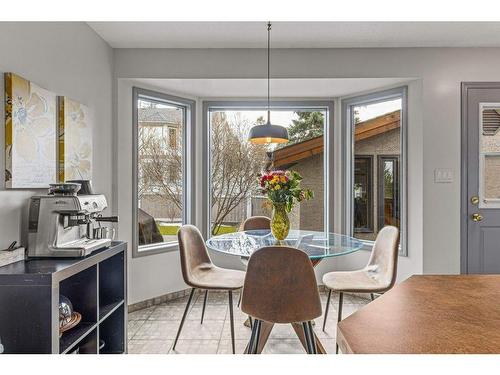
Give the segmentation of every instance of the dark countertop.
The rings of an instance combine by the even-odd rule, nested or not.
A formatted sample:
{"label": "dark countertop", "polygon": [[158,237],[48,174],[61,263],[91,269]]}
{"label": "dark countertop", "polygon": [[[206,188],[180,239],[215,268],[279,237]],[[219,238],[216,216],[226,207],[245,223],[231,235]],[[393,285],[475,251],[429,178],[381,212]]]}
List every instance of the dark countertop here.
{"label": "dark countertop", "polygon": [[67,277],[79,270],[87,267],[90,265],[95,264],[120,252],[126,250],[126,243],[121,241],[113,241],[110,247],[98,250],[85,257],[79,258],[30,258],[0,267],[0,285],[5,285],[7,280],[12,281],[15,279],[22,279],[23,283],[29,282],[31,280],[41,280],[46,279],[48,283],[54,276],[59,280]]}

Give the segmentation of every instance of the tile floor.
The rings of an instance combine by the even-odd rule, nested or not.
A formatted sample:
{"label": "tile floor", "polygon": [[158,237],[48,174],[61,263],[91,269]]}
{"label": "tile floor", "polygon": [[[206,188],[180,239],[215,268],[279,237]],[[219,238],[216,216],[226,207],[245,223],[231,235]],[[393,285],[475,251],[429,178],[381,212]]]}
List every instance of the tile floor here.
{"label": "tile floor", "polygon": [[[182,298],[163,304],[130,313],[128,317],[128,354],[231,354],[230,324],[227,292],[209,292],[203,325],[200,321],[203,301],[203,292],[197,291],[192,304],[175,350],[171,349],[187,300],[187,296]],[[264,350],[266,354],[287,354],[304,353],[304,350],[290,325],[276,325],[273,330]],[[338,295],[333,294],[325,333],[321,329],[323,317],[316,320],[315,331],[328,353],[335,353],[335,342]],[[252,331],[243,324],[247,317],[236,307],[239,297],[238,291],[233,297],[235,326],[235,344],[237,353],[243,353]],[[343,319],[370,302],[368,295],[366,299],[356,296],[344,295]],[[327,297],[325,293],[321,293],[321,297],[324,311]]]}

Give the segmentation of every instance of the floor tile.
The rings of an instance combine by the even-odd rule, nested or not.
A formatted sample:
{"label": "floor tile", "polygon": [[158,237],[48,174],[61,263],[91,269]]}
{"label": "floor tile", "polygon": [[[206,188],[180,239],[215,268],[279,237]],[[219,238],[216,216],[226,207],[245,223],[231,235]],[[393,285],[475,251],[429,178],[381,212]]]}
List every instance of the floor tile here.
{"label": "floor tile", "polygon": [[298,339],[269,339],[266,344],[263,350],[263,354],[304,354],[306,353],[301,343]]}
{"label": "floor tile", "polygon": [[[227,315],[229,319],[229,306],[222,304],[207,304],[205,309],[204,320],[225,320]],[[200,321],[202,313],[202,305],[194,305],[190,311],[187,317],[187,319]]]}
{"label": "floor tile", "polygon": [[173,343],[173,340],[139,340],[133,339],[129,340],[128,349],[128,354],[168,354],[171,347]]}
{"label": "floor tile", "polygon": [[[185,310],[185,304],[161,304],[149,315],[148,320],[174,320],[180,322],[181,319]],[[190,310],[192,309],[188,309],[188,317]]]}
{"label": "floor tile", "polygon": [[[201,315],[204,293],[197,292],[189,309],[188,314],[175,351],[171,350],[187,301],[187,296],[129,314],[128,333],[130,353],[191,353],[195,354],[210,353],[228,354],[232,353],[230,335],[230,324],[227,292],[215,292],[210,292],[205,312],[204,324],[200,324]],[[292,327],[288,324],[279,324],[274,327],[267,344],[264,353],[275,354],[280,353],[305,353]],[[315,320],[314,330],[328,353],[335,353],[335,343],[337,319],[338,294],[334,293],[330,304],[326,330],[322,332],[323,316]],[[237,353],[243,353],[251,334],[251,329],[243,324],[249,317],[237,307],[239,295],[235,292],[234,301],[234,324],[236,349]],[[344,299],[342,319],[344,319],[371,301],[355,296],[345,295]],[[326,293],[320,293],[321,300],[324,312],[326,305]]]}
{"label": "floor tile", "polygon": [[219,344],[219,340],[211,340],[189,339],[179,339],[176,346],[175,350],[171,349],[170,352],[172,354],[216,354],[218,349]]}
{"label": "floor tile", "polygon": [[[232,354],[232,349],[231,340],[229,339],[222,339],[219,344],[218,351],[217,349],[217,354]],[[248,340],[235,339],[235,350],[236,354],[243,354],[246,347],[248,343]]]}
{"label": "floor tile", "polygon": [[138,320],[146,320],[154,311],[154,310],[158,307],[155,306],[140,310],[139,310],[129,313],[128,314],[128,319],[129,321]]}
{"label": "floor tile", "polygon": [[128,333],[128,338],[129,340],[133,338],[133,336],[137,333],[140,328],[145,322],[145,320],[133,320],[135,321],[130,321],[129,320],[127,329]]}

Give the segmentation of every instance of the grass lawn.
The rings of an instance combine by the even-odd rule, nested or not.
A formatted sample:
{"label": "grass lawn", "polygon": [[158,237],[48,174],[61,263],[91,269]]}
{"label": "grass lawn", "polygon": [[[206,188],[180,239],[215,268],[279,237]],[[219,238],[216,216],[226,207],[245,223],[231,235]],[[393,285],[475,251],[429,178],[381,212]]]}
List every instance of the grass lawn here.
{"label": "grass lawn", "polygon": [[[158,225],[158,228],[161,234],[166,236],[167,235],[176,235],[180,227],[181,226],[175,225],[166,225],[164,226]],[[218,234],[223,234],[236,232],[238,230],[238,226],[236,226],[222,225],[219,229],[217,233]]]}

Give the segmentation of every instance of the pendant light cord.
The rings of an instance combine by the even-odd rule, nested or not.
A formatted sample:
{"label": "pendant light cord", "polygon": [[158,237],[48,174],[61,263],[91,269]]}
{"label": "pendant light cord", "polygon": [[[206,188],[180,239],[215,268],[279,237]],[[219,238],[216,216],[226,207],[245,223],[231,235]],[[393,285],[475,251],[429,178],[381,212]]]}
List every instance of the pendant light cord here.
{"label": "pendant light cord", "polygon": [[267,28],[268,35],[267,44],[267,94],[267,123],[270,124],[270,72],[270,39],[271,23],[272,22],[268,21]]}

